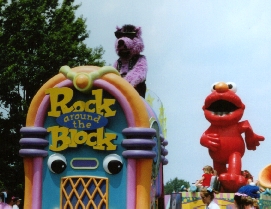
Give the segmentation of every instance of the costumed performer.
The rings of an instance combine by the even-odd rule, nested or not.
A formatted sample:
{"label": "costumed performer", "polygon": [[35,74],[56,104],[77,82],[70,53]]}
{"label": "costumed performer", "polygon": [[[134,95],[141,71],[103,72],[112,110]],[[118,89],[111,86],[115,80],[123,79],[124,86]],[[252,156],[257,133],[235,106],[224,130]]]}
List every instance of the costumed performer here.
{"label": "costumed performer", "polygon": [[145,98],[146,88],[147,64],[146,56],[139,54],[143,51],[144,47],[143,41],[141,35],[142,34],[141,27],[136,27],[133,25],[126,24],[121,28],[117,27],[115,34],[116,38],[115,47],[116,52],[119,57],[119,59],[115,61],[114,66],[120,73],[120,75],[132,85],[137,91],[141,97]]}

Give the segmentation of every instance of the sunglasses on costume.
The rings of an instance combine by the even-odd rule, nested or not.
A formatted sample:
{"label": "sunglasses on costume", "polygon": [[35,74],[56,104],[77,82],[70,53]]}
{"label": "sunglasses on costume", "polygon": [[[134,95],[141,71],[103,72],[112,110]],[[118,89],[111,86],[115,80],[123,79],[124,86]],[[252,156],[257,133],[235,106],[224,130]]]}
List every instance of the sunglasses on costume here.
{"label": "sunglasses on costume", "polygon": [[136,32],[126,32],[116,31],[115,34],[116,38],[119,38],[117,39],[124,37],[126,37],[132,39],[136,37]]}

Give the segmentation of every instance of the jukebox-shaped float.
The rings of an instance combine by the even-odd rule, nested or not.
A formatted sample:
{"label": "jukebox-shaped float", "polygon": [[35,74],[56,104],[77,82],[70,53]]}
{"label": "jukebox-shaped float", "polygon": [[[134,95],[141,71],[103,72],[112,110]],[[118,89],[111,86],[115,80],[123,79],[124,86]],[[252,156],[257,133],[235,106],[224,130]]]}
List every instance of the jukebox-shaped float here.
{"label": "jukebox-shaped float", "polygon": [[71,69],[67,66],[63,66],[58,74],[52,78],[42,86],[33,99],[27,115],[26,126],[21,129],[22,137],[20,141],[21,146],[20,155],[24,158],[25,180],[25,201],[24,208],[41,209],[90,209],[94,208],[109,209],[147,209],[157,207],[158,199],[163,197],[163,165],[167,164],[166,156],[168,151],[164,147],[168,144],[164,138],[159,122],[154,111],[129,83],[120,77],[117,71],[111,67],[82,66]]}

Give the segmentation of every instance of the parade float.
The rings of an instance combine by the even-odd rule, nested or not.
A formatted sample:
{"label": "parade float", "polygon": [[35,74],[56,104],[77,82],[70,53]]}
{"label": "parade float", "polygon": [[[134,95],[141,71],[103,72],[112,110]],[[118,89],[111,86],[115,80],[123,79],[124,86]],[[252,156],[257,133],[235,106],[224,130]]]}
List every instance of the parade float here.
{"label": "parade float", "polygon": [[[163,129],[156,114],[149,103],[139,95],[132,85],[120,76],[117,70],[112,67],[83,66],[73,68],[62,66],[59,73],[46,82],[39,90],[32,101],[27,115],[26,126],[21,129],[22,137],[20,141],[21,148],[19,152],[23,158],[25,173],[25,187],[24,208],[39,209],[58,209],[87,208],[116,209],[124,208],[135,209],[164,208],[163,183],[163,165],[167,164],[167,151],[164,147],[168,144],[163,135]],[[149,101],[152,95],[148,94]]]}
{"label": "parade float", "polygon": [[[182,191],[164,196],[163,191],[163,166],[168,163],[165,157],[167,155],[163,111],[162,103],[152,91],[148,90],[146,94],[146,99],[142,98],[131,84],[121,77],[116,69],[112,67],[83,66],[72,68],[62,66],[59,73],[46,82],[40,89],[32,100],[27,116],[26,126],[21,129],[22,137],[20,141],[21,146],[20,153],[24,160],[25,178],[25,188],[24,207],[33,209],[50,208],[54,209],[61,208],[130,208],[140,209],[181,208],[186,209],[205,208],[198,191]],[[217,127],[220,117],[228,115],[232,117],[236,113],[226,114],[231,109],[217,110],[224,113],[211,114],[211,117],[218,117],[201,138],[201,143],[212,151],[212,147],[208,147],[204,137],[211,137],[211,144],[218,149],[222,146],[218,144],[228,139],[223,134],[226,126],[239,127],[230,132],[229,139],[242,140],[241,133],[245,133],[245,140],[241,145],[241,153],[227,156],[230,168],[219,173],[219,180],[221,177],[221,190],[215,200],[222,209],[234,208],[233,197],[236,188],[246,183],[240,174],[241,168],[241,158],[244,153],[244,143],[248,143],[247,148],[254,150],[264,138],[254,133],[248,121],[240,122],[245,106],[238,97],[232,95],[232,90],[221,84],[224,89],[221,93],[216,92],[221,87],[215,87],[214,91],[207,97],[203,107],[206,117],[209,117],[207,111],[216,112],[215,108],[221,107],[223,102],[218,105],[213,105],[223,100],[240,101],[235,104],[238,116]],[[270,182],[271,166],[267,165],[259,174],[259,185],[265,189],[259,201],[261,208],[268,208],[271,202]],[[232,171],[232,175],[224,175]],[[231,95],[226,97],[226,93]],[[231,106],[224,101],[227,106]],[[229,121],[234,121],[232,125]],[[221,149],[219,154],[223,153]],[[211,127],[215,124],[215,128]]]}
{"label": "parade float", "polygon": [[[235,209],[234,200],[234,196],[238,189],[248,183],[244,175],[242,175],[242,163],[241,159],[245,152],[245,147],[249,150],[256,150],[256,147],[259,146],[261,141],[264,141],[264,137],[254,133],[248,121],[240,121],[243,115],[245,107],[238,95],[236,94],[237,88],[235,83],[231,82],[217,82],[212,87],[212,93],[206,97],[202,108],[206,118],[211,124],[209,128],[203,133],[200,139],[200,144],[203,146],[208,148],[210,156],[213,160],[213,167],[217,174],[217,178],[216,185],[210,185],[220,192],[215,195],[215,202],[219,205],[221,209]],[[200,189],[193,185],[188,190],[184,191],[175,192],[170,195],[166,195],[165,200],[165,209],[205,209],[206,207],[201,198],[200,193]],[[259,172],[259,180],[251,183],[259,188],[259,193],[261,192],[259,203],[260,209],[270,208],[271,202],[271,165],[268,165]],[[242,135],[242,134],[244,134],[244,140]]]}
{"label": "parade float", "polygon": [[[22,137],[20,141],[21,148],[19,153],[23,157],[25,174],[25,187],[24,208],[33,209],[82,209],[86,208],[111,209],[180,209],[196,209],[205,208],[197,189],[176,192],[170,195],[164,195],[163,166],[169,163],[165,157],[168,153],[165,147],[167,146],[164,111],[163,106],[158,96],[146,87],[147,64],[146,57],[140,54],[143,50],[144,46],[141,36],[141,28],[129,24],[122,27],[117,27],[115,49],[119,57],[112,67],[81,66],[72,68],[65,66],[61,67],[58,74],[47,81],[38,91],[32,101],[27,115],[26,124],[21,130]],[[242,165],[241,159],[245,152],[245,146],[249,150],[255,150],[265,138],[254,133],[248,121],[239,122],[244,112],[245,106],[236,94],[236,87],[234,83],[217,82],[213,85],[211,94],[207,96],[203,106],[204,115],[211,125],[203,134],[200,140],[200,144],[208,149],[218,175],[219,193],[215,200],[219,205],[221,209],[234,209],[234,193],[242,186],[246,184],[246,179],[241,175]],[[271,203],[271,166],[267,165],[261,172],[259,176],[259,183],[264,189],[259,202],[261,208],[268,208]]]}

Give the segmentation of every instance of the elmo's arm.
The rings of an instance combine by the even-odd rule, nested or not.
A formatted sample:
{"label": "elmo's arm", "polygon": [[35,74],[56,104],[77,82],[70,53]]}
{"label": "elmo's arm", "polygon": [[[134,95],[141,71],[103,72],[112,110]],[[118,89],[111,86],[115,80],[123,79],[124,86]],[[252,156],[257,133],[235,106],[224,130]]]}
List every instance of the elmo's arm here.
{"label": "elmo's arm", "polygon": [[200,140],[200,144],[203,146],[204,146],[213,151],[217,151],[220,146],[220,142],[218,134],[209,134],[211,133],[207,134],[208,133],[204,132]]}
{"label": "elmo's arm", "polygon": [[260,145],[260,141],[263,141],[264,139],[264,137],[256,134],[253,132],[252,128],[247,120],[242,122],[241,123],[240,121],[239,126],[241,133],[245,133],[245,137],[246,145],[248,150],[256,150],[256,147]]}

